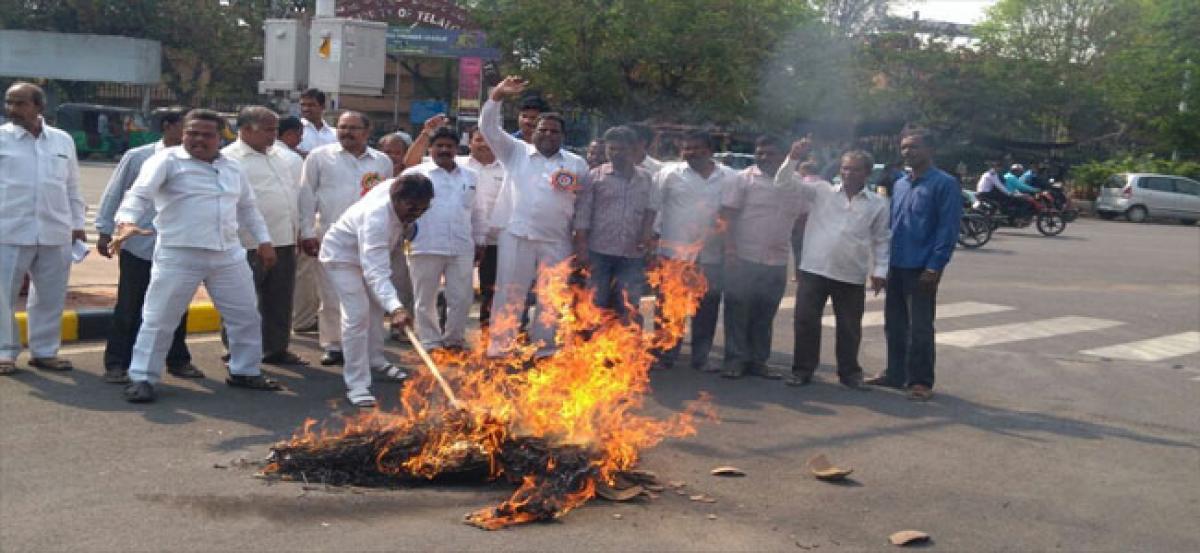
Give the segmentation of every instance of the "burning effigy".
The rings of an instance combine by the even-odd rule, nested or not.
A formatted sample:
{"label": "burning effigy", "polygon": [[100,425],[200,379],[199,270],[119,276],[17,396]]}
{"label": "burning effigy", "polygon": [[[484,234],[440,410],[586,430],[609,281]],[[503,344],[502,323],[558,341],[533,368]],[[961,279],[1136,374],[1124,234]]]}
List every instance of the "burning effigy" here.
{"label": "burning effigy", "polygon": [[[715,417],[710,403],[703,396],[669,418],[659,419],[638,413],[649,390],[649,374],[656,352],[670,348],[683,337],[686,319],[695,312],[707,285],[694,264],[666,259],[646,273],[650,286],[663,291],[652,332],[644,329],[640,322],[618,318],[611,311],[595,307],[588,291],[572,282],[569,262],[543,271],[538,280],[539,294],[549,294],[555,309],[542,315],[557,319],[557,354],[534,361],[535,345],[524,345],[504,360],[486,358],[482,351],[437,356],[442,375],[424,371],[410,380],[402,391],[398,410],[364,412],[339,420],[336,429],[321,428],[311,419],[289,440],[273,446],[265,476],[339,485],[395,486],[419,480],[468,479],[487,481],[505,479],[519,487],[504,503],[468,514],[465,521],[486,530],[561,517],[619,480],[628,480],[643,451],[667,438],[693,435],[697,417]],[[518,325],[516,313],[495,314],[491,324]]]}

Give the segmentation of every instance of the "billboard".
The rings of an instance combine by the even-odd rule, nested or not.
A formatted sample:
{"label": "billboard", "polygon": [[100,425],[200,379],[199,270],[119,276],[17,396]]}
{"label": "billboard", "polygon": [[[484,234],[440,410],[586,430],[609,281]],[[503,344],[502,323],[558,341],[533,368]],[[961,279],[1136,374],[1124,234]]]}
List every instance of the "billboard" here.
{"label": "billboard", "polygon": [[162,50],[158,41],[107,35],[75,34],[17,30],[0,30],[0,76],[141,84],[155,84],[160,83]]}

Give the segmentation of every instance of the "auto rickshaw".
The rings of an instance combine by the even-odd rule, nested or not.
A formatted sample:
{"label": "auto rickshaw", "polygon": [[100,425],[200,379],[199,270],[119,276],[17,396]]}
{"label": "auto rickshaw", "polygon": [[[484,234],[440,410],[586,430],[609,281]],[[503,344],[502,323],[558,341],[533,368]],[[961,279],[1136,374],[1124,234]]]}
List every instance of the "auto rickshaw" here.
{"label": "auto rickshaw", "polygon": [[118,157],[130,148],[153,142],[159,138],[158,133],[150,130],[141,114],[129,108],[91,104],[66,103],[58,106],[55,113],[56,126],[72,135],[75,143],[78,157],[82,159],[92,154],[99,154],[110,159]]}

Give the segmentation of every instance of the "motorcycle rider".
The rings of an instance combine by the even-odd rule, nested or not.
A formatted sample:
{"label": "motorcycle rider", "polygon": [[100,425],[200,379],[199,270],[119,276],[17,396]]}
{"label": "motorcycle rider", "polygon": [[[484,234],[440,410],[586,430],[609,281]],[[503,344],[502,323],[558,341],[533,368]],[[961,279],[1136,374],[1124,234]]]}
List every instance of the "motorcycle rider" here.
{"label": "motorcycle rider", "polygon": [[1034,209],[1032,205],[1032,196],[1040,191],[1022,182],[1020,177],[1026,172],[1023,165],[1016,163],[1011,166],[1009,172],[1003,176],[1003,183],[1010,195],[1009,210],[1014,217],[1025,217],[1032,216]]}
{"label": "motorcycle rider", "polygon": [[1010,205],[1011,201],[1011,195],[1002,183],[1000,173],[1002,169],[1002,163],[998,161],[991,161],[987,164],[991,167],[980,178],[977,184],[976,193],[977,198],[990,201],[1004,208]]}

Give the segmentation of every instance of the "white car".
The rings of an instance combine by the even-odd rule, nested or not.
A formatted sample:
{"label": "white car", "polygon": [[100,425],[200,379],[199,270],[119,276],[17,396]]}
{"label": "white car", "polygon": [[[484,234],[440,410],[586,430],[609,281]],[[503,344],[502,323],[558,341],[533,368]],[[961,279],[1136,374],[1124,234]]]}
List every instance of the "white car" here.
{"label": "white car", "polygon": [[1151,216],[1177,219],[1186,224],[1192,224],[1200,219],[1200,182],[1185,177],[1147,173],[1123,173],[1114,175],[1105,183],[1095,203],[1095,209],[1099,217],[1108,220],[1123,216],[1132,222],[1142,222]]}

